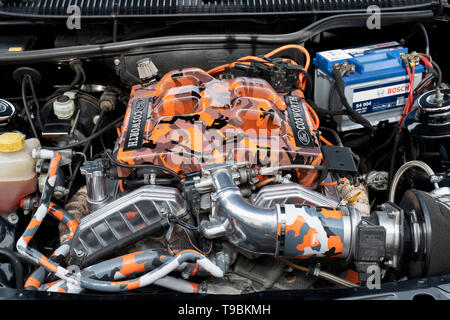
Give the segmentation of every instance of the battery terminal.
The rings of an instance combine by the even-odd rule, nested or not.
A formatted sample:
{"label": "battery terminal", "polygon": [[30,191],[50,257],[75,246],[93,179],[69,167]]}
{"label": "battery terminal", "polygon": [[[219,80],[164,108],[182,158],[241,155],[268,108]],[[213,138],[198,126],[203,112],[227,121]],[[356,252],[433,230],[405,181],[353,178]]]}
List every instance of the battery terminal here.
{"label": "battery terminal", "polygon": [[412,67],[419,65],[420,61],[421,54],[418,53],[414,51],[410,53],[401,53],[400,56],[402,60],[405,65],[409,64]]}
{"label": "battery terminal", "polygon": [[350,64],[346,61],[345,60],[342,64],[336,63],[333,66],[334,69],[338,70],[341,74],[342,77],[348,73],[354,73],[355,71],[355,66],[354,64]]}

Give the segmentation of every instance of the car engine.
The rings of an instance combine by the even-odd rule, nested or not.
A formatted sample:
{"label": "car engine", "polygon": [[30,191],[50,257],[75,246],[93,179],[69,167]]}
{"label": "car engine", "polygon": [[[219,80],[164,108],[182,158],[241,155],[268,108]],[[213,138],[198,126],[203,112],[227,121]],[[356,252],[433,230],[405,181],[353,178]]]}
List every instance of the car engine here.
{"label": "car engine", "polygon": [[296,42],[256,50],[237,50],[243,55],[212,65],[192,62],[185,54],[183,64],[173,65],[162,55],[143,52],[123,53],[104,58],[81,56],[46,62],[42,60],[4,65],[8,60],[0,55],[1,68],[10,68],[15,81],[10,92],[2,90],[0,102],[0,258],[0,286],[27,290],[79,294],[173,292],[236,295],[267,291],[340,289],[450,274],[450,86],[445,82],[448,70],[441,69],[429,53],[420,53],[421,47],[389,39],[370,43],[359,40],[358,46],[337,47],[322,41],[320,45]]}

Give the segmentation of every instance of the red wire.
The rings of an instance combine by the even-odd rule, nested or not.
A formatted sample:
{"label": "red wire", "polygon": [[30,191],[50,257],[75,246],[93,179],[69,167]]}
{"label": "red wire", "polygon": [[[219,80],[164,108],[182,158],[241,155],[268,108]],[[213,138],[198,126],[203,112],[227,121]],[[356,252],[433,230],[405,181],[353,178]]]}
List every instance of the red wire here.
{"label": "red wire", "polygon": [[414,81],[415,72],[415,68],[413,65],[412,69],[412,73],[409,67],[406,67],[409,79],[410,87],[409,95],[403,109],[401,117],[398,123],[401,130],[401,126],[404,118],[406,114],[408,114],[412,108],[413,101]]}
{"label": "red wire", "polygon": [[[430,60],[428,60],[426,56],[422,55],[423,56],[420,56],[421,61],[423,62],[425,66],[430,68],[434,69],[434,68],[431,62],[432,60],[431,56],[428,56]],[[422,87],[425,88],[434,80],[429,80],[431,81],[427,82],[425,86]],[[419,92],[423,90],[422,88]]]}
{"label": "red wire", "polygon": [[409,107],[407,112],[409,113],[412,109],[413,103],[414,87],[415,71],[415,66],[413,66],[412,69],[412,75],[410,79],[410,93],[409,91],[410,102]]}
{"label": "red wire", "polygon": [[423,88],[418,91],[419,92],[420,92],[430,84],[433,80],[431,80],[427,82],[423,87]]}
{"label": "red wire", "polygon": [[[404,116],[406,113],[407,107],[408,109],[409,99],[409,95],[407,100],[406,100],[404,108],[403,108],[401,117],[398,124],[401,126]],[[411,75],[410,68],[408,67],[406,67],[406,70],[408,74],[409,78],[409,80],[411,79]],[[411,81],[410,82],[411,84]]]}
{"label": "red wire", "polygon": [[428,59],[424,58],[426,57],[422,55],[420,58],[424,64],[428,67],[432,67],[431,68],[433,67],[431,63]]}

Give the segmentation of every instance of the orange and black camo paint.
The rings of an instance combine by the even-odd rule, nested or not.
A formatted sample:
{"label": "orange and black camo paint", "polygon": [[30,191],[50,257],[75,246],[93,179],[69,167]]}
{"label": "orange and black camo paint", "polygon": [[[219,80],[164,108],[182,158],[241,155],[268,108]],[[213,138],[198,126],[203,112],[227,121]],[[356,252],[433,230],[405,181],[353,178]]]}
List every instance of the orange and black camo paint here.
{"label": "orange and black camo paint", "polygon": [[[54,251],[49,259],[53,261],[64,258],[68,256],[72,240],[73,237],[78,226],[78,221],[67,211],[57,206],[55,203],[51,202],[48,208],[48,212],[59,221],[68,227],[69,231],[69,234],[66,240]],[[48,273],[43,267],[40,267],[30,275],[26,281],[24,288],[28,290],[38,290],[40,286],[47,277]]]}
{"label": "orange and black camo paint", "polygon": [[[164,277],[164,272],[168,273],[188,262],[202,264],[208,271],[213,272],[217,277],[222,277],[224,272],[200,253],[193,250],[186,250],[182,251],[175,256],[169,257],[167,262],[161,261],[166,257],[158,256],[160,264],[157,269],[147,273],[135,279],[122,281],[104,281],[95,279],[81,275],[77,275],[48,258],[36,249],[32,248],[29,244],[49,211],[52,214],[58,219],[66,224],[73,234],[78,225],[74,219],[68,215],[64,215],[64,211],[51,203],[51,199],[54,189],[60,163],[62,158],[60,154],[56,152],[48,152],[47,157],[51,157],[49,169],[49,173],[44,186],[39,205],[24,232],[17,242],[16,247],[19,253],[31,259],[46,271],[54,273],[57,277],[76,287],[100,291],[112,292],[116,292],[136,289],[150,284],[157,280],[161,273]],[[137,266],[138,273],[141,269],[140,264],[136,262],[135,257],[128,259],[128,264],[132,265],[124,271],[126,273],[133,272]],[[26,285],[30,288],[36,288],[42,281],[34,276],[28,280]],[[56,250],[61,250],[65,254],[70,247],[66,241]],[[127,259],[118,261],[121,263],[120,270],[127,264]],[[60,287],[59,292],[67,292],[66,288]],[[69,237],[69,243],[73,238]]]}
{"label": "orange and black camo paint", "polygon": [[284,233],[284,245],[279,255],[286,257],[297,258],[320,257],[342,257],[344,249],[344,233],[350,231],[345,229],[343,214],[340,208],[313,207],[298,205],[285,205],[280,208],[281,214],[285,216],[285,226],[283,231],[279,226],[279,233]]}
{"label": "orange and black camo paint", "polygon": [[[296,164],[311,164],[321,153],[318,139],[315,133],[313,122],[303,98],[299,92],[292,92],[290,96],[284,96],[278,93],[263,79],[240,77],[232,79],[216,79],[198,67],[168,72],[158,83],[150,85],[136,85],[132,89],[119,140],[119,146],[115,153],[117,160],[126,164],[152,163],[169,168],[183,176],[189,173],[200,171],[203,166],[233,161],[240,162],[246,161],[254,167]],[[308,171],[300,176],[300,182],[314,184],[315,171]],[[290,101],[298,98],[294,112],[290,107]],[[121,168],[122,175],[126,175],[130,170]],[[299,134],[296,125],[304,129]],[[293,115],[302,117],[293,119]]]}

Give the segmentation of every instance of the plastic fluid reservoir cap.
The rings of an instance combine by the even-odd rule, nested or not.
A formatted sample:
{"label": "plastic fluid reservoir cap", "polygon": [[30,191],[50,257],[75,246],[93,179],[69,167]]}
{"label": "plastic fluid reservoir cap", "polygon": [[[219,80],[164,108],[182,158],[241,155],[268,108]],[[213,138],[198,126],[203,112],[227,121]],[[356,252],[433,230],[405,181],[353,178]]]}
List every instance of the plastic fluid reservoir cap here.
{"label": "plastic fluid reservoir cap", "polygon": [[57,117],[58,119],[63,120],[70,119],[72,116],[75,110],[75,104],[73,98],[74,97],[70,95],[70,92],[66,92],[65,94],[60,96],[54,101],[53,106],[54,113]]}
{"label": "plastic fluid reservoir cap", "polygon": [[0,136],[0,152],[14,152],[22,150],[25,146],[25,138],[22,134],[14,132],[8,132],[1,135]]}

